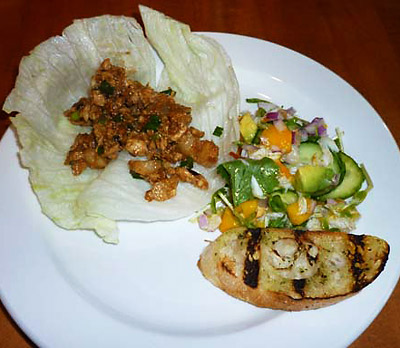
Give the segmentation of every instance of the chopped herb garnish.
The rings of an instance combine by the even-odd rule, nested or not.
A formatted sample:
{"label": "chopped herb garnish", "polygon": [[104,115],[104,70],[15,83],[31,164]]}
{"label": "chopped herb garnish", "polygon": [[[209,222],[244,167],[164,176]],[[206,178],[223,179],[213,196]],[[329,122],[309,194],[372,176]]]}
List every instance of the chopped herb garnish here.
{"label": "chopped herb garnish", "polygon": [[70,120],[77,121],[80,119],[80,115],[78,111],[76,111],[72,113],[70,117],[72,119]]}
{"label": "chopped herb garnish", "polygon": [[132,178],[142,180],[144,180],[142,176],[134,171],[132,170],[130,170],[130,175],[131,173]]}
{"label": "chopped herb garnish", "polygon": [[117,114],[119,115],[114,116],[112,120],[116,123],[119,123],[123,121],[123,116],[121,114]]}
{"label": "chopped herb garnish", "polygon": [[218,126],[214,129],[213,134],[213,135],[219,137],[221,136],[223,132],[223,128],[219,126]]}
{"label": "chopped herb garnish", "polygon": [[169,95],[173,97],[176,95],[176,92],[170,88],[167,89],[160,92],[161,93]]}
{"label": "chopped herb garnish", "polygon": [[100,83],[99,88],[100,92],[106,96],[110,96],[114,94],[115,87],[113,87],[110,83],[105,80],[104,80]]}
{"label": "chopped herb garnish", "polygon": [[148,121],[143,128],[144,131],[151,130],[156,131],[159,127],[161,123],[161,121],[158,115],[153,114],[153,115],[150,116]]}
{"label": "chopped herb garnish", "polygon": [[193,168],[193,158],[189,156],[185,160],[181,161],[179,166],[181,167],[185,167],[189,169]]}
{"label": "chopped herb garnish", "polygon": [[269,101],[257,98],[247,98],[246,101],[248,103],[256,103],[263,102],[270,103]]}
{"label": "chopped herb garnish", "polygon": [[130,131],[134,130],[135,128],[134,124],[132,123],[128,123],[126,126],[127,130]]}
{"label": "chopped herb garnish", "polygon": [[103,145],[99,145],[97,149],[97,154],[100,155],[104,154],[104,147]]}
{"label": "chopped herb garnish", "polygon": [[99,117],[98,122],[100,124],[105,124],[106,122],[106,116],[103,114]]}

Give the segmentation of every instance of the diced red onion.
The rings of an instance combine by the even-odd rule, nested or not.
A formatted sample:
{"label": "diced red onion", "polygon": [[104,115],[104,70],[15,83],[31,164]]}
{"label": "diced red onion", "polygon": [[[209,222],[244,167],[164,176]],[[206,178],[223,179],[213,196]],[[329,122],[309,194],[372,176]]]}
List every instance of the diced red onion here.
{"label": "diced red onion", "polygon": [[301,134],[299,132],[293,131],[292,132],[292,145],[299,145],[301,142]]}
{"label": "diced red onion", "polygon": [[327,198],[327,203],[330,204],[336,204],[337,202],[333,199],[329,198],[328,200]]}
{"label": "diced red onion", "polygon": [[304,127],[304,129],[308,134],[309,135],[319,135],[319,128],[321,127],[323,127],[325,129],[320,131],[326,131],[326,126],[325,122],[323,118],[315,117],[311,122]]}
{"label": "diced red onion", "polygon": [[200,229],[205,230],[207,230],[208,224],[208,219],[206,215],[205,214],[201,214],[203,215],[200,215],[198,221]]}
{"label": "diced red onion", "polygon": [[318,134],[319,136],[323,136],[327,135],[327,131],[325,126],[324,125],[320,125],[319,127],[318,125],[317,131],[318,129]]}
{"label": "diced red onion", "polygon": [[301,140],[301,142],[304,142],[308,140],[308,135],[307,131],[303,130],[305,129],[301,129],[300,128],[299,133]]}
{"label": "diced red onion", "polygon": [[293,107],[291,107],[285,110],[288,115],[289,116],[293,117],[295,115],[296,111]]}
{"label": "diced red onion", "polygon": [[268,121],[277,120],[279,117],[279,113],[275,111],[276,112],[268,112],[265,116],[265,117],[267,120]]}

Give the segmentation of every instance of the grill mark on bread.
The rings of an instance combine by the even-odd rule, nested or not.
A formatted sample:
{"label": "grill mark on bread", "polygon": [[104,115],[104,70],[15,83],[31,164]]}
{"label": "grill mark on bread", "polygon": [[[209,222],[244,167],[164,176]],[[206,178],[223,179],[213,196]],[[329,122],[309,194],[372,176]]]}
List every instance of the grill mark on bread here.
{"label": "grill mark on bread", "polygon": [[247,246],[245,264],[244,262],[243,280],[246,285],[253,288],[257,288],[258,284],[259,271],[260,267],[259,261],[260,257],[260,249],[261,231],[260,227],[255,229],[248,229],[246,234],[249,237]]}
{"label": "grill mark on bread", "polygon": [[[354,279],[353,292],[357,292],[364,288],[366,282],[364,278],[364,270],[362,269],[362,265],[364,261],[362,255],[364,246],[365,246],[363,239],[364,239],[364,235],[349,235],[349,239],[354,245],[354,254],[350,255],[351,267],[352,274]],[[358,250],[361,249],[361,253],[360,250]]]}

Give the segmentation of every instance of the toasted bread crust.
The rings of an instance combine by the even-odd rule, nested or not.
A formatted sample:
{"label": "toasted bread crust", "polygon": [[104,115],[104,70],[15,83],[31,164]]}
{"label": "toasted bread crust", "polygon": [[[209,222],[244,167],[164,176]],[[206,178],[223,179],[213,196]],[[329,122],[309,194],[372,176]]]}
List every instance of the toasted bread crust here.
{"label": "toasted bread crust", "polygon": [[[289,230],[263,229],[261,233],[261,247],[255,255],[255,259],[259,258],[261,266],[257,286],[246,284],[243,277],[247,254],[246,253],[249,237],[244,234],[224,234],[215,241],[206,247],[198,262],[198,266],[204,276],[217,287],[234,297],[252,304],[256,306],[289,311],[297,311],[321,308],[334,304],[352,296],[369,284],[382,272],[388,258],[389,248],[387,243],[379,238],[368,236],[356,236],[338,232],[330,232],[316,231],[302,232]],[[272,235],[276,238],[290,238],[317,245],[321,251],[325,247],[325,255],[330,255],[339,251],[346,255],[346,267],[343,267],[341,278],[337,281],[346,283],[337,291],[328,288],[320,292],[314,290],[316,282],[313,277],[305,280],[293,280],[293,284],[304,286],[305,282],[309,283],[305,289],[294,286],[294,290],[275,288],[273,290],[269,289],[269,274],[265,274],[265,245]],[[315,262],[319,262],[318,269],[330,267],[329,260],[322,257]],[[332,253],[326,249],[326,245],[332,245]]]}

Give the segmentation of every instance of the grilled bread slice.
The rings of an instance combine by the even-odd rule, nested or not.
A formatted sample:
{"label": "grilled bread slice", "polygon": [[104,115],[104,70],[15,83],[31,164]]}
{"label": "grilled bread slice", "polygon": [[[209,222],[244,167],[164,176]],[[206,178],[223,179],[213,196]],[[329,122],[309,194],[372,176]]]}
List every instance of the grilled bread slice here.
{"label": "grilled bread slice", "polygon": [[205,248],[198,262],[198,266],[205,277],[216,286],[231,295],[259,307],[295,311],[320,308],[336,303],[355,294],[373,281],[383,270],[389,254],[389,245],[383,240],[372,236],[322,231],[303,231],[284,229],[263,229],[234,230],[226,232]]}

